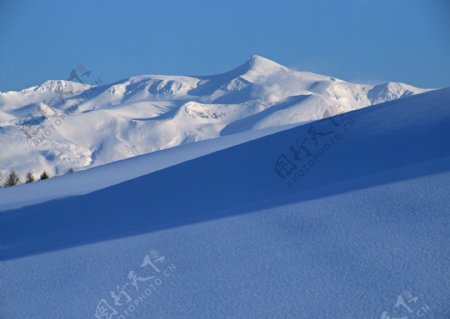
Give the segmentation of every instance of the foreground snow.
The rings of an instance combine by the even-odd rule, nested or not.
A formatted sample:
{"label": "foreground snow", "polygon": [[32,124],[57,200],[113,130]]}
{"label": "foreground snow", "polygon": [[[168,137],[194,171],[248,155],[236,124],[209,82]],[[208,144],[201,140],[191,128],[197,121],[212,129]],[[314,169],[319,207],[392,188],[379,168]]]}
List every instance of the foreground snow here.
{"label": "foreground snow", "polygon": [[251,130],[270,128],[282,125],[297,124],[427,91],[400,83],[389,83],[377,85],[365,85],[351,83],[327,76],[292,70],[262,57],[253,56],[241,66],[224,74],[203,77],[147,75],[133,77],[112,84],[97,86],[66,81],[48,81],[40,85],[17,92],[0,93],[0,172],[4,176],[12,169],[16,169],[23,181],[26,173],[30,171],[37,175],[46,169],[52,176],[65,174],[71,167],[77,170],[96,166],[180,145]]}
{"label": "foreground snow", "polygon": [[[341,185],[317,192],[318,199],[273,202],[267,203],[267,209],[246,209],[246,214],[162,230],[3,262],[1,267],[2,285],[2,315],[6,318],[95,318],[96,309],[103,299],[126,318],[322,318],[338,319],[359,318],[382,318],[381,314],[386,311],[391,315],[410,315],[403,307],[392,308],[399,296],[408,290],[419,297],[418,302],[409,304],[415,313],[427,304],[431,310],[422,318],[446,319],[450,313],[450,251],[448,243],[448,194],[450,174],[447,172],[333,196],[323,196],[328,193],[339,192]],[[127,275],[133,270],[141,277],[156,276],[152,280],[138,283],[139,291],[130,285],[125,289],[134,301],[121,306],[116,306],[110,292],[130,282]],[[165,273],[157,273],[149,267],[140,267],[145,256],[155,252],[167,257],[164,262],[154,262]],[[445,161],[432,163],[393,174],[414,174],[419,170],[426,173],[440,166],[448,170],[450,166],[448,157]],[[108,223],[108,210],[103,219]],[[377,179],[370,178],[370,184]]]}
{"label": "foreground snow", "polygon": [[[2,314],[5,318],[96,318],[140,318],[354,318],[447,318],[450,314],[450,249],[448,236],[450,173],[450,88],[399,100],[286,130],[172,166],[132,180],[85,195],[66,198],[0,214],[1,257],[5,261],[0,265]],[[297,143],[307,137],[309,156]],[[316,132],[317,144],[312,140],[311,132]]]}

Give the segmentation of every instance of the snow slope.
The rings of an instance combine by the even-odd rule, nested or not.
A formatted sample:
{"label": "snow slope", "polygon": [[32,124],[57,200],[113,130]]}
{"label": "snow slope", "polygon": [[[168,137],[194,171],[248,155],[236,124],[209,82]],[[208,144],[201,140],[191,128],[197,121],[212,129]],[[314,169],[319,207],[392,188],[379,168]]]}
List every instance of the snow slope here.
{"label": "snow slope", "polygon": [[349,83],[336,78],[292,70],[260,56],[253,56],[241,66],[224,74],[200,77],[151,75],[135,76],[112,84],[97,86],[68,81],[54,80],[17,92],[0,92],[0,146],[3,150],[0,156],[0,171],[4,176],[14,168],[22,178],[31,170],[36,176],[46,169],[51,175],[65,174],[69,168],[80,170],[180,145],[251,130],[301,123],[426,91],[401,83],[387,83],[374,86]]}
{"label": "snow slope", "polygon": [[450,254],[449,237],[450,141],[450,88],[401,99],[299,126],[228,148],[116,185],[89,194],[52,201],[0,214],[0,237],[2,262],[0,266],[2,314],[6,318],[86,318],[110,314],[112,318],[355,318],[448,318],[450,314]]}
{"label": "snow slope", "polygon": [[295,125],[286,125],[265,129],[249,131],[193,143],[184,144],[176,147],[154,152],[89,169],[72,174],[68,174],[36,183],[25,184],[14,187],[5,188],[0,191],[0,211],[14,209],[54,199],[89,193],[113,185],[159,170],[202,156],[270,134],[293,127]]}

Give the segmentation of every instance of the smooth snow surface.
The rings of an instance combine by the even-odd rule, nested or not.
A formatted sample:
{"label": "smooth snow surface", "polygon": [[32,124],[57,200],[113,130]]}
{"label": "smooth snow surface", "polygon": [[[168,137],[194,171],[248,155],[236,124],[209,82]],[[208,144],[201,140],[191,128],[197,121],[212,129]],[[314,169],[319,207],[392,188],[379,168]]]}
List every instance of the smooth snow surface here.
{"label": "smooth snow surface", "polygon": [[[398,318],[449,318],[450,312],[450,123],[450,89],[443,89],[378,105],[292,128],[203,156],[92,193],[52,201],[0,214],[0,237],[2,262],[0,266],[2,318],[97,318],[135,318]],[[126,159],[121,169],[135,162]]]}
{"label": "smooth snow surface", "polygon": [[84,194],[110,186],[165,168],[223,149],[266,135],[293,127],[295,125],[287,125],[272,128],[250,131],[184,145],[147,154],[78,172],[74,174],[68,174],[37,183],[24,184],[14,187],[0,189],[0,213],[5,210],[18,208],[54,199],[70,196]]}

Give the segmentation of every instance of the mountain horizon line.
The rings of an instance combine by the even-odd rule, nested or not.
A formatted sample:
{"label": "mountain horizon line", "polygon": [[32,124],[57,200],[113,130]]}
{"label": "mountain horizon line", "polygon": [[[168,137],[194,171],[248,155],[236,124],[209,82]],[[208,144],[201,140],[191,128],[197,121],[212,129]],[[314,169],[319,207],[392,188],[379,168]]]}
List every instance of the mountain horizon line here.
{"label": "mountain horizon line", "polygon": [[[176,74],[154,73],[148,73],[133,75],[111,82],[98,84],[87,82],[81,80],[81,74],[77,76],[79,80],[72,81],[70,78],[66,79],[49,79],[43,82],[17,90],[0,91],[0,94],[3,94],[13,92],[21,92],[28,89],[36,88],[52,84],[57,85],[61,83],[77,83],[88,86],[93,87],[111,86],[134,78],[149,77],[181,77],[198,78],[215,77],[224,75],[239,71],[244,72],[248,72],[254,70],[263,69],[268,67],[281,69],[282,70],[289,70],[295,72],[315,74],[320,76],[324,76],[337,81],[356,83],[364,85],[387,85],[393,83],[411,85],[402,81],[381,80],[379,81],[361,81],[345,80],[335,76],[330,76],[314,72],[313,71],[299,70],[295,68],[286,66],[274,60],[258,54],[251,54],[246,60],[246,61],[228,71],[216,73],[199,75],[197,74]],[[71,74],[75,71],[75,69],[72,69]],[[438,89],[436,88],[425,88],[428,89]],[[88,70],[89,74],[92,71]],[[410,85],[416,87],[418,86]]]}

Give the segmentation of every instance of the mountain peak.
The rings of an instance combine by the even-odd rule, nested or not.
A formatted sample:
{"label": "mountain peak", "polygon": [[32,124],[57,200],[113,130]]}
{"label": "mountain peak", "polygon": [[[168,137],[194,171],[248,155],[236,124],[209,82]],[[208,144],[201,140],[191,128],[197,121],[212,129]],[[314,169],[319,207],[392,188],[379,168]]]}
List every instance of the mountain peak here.
{"label": "mountain peak", "polygon": [[277,63],[269,59],[259,55],[253,54],[255,55],[250,56],[248,60],[253,61],[251,62],[268,63]]}
{"label": "mountain peak", "polygon": [[89,87],[91,85],[82,83],[69,81],[65,80],[48,80],[43,83],[39,85],[35,86],[31,88],[35,91],[41,92],[46,91],[54,91],[63,90],[66,88],[83,89]]}
{"label": "mountain peak", "polygon": [[255,80],[261,76],[267,76],[274,73],[283,72],[289,71],[289,69],[284,66],[264,57],[257,55],[252,55],[246,62],[235,70],[241,76],[245,79],[251,81]]}
{"label": "mountain peak", "polygon": [[248,68],[249,70],[264,69],[278,69],[282,68],[283,69],[288,69],[282,65],[267,58],[257,55],[252,55],[247,61],[245,64]]}

